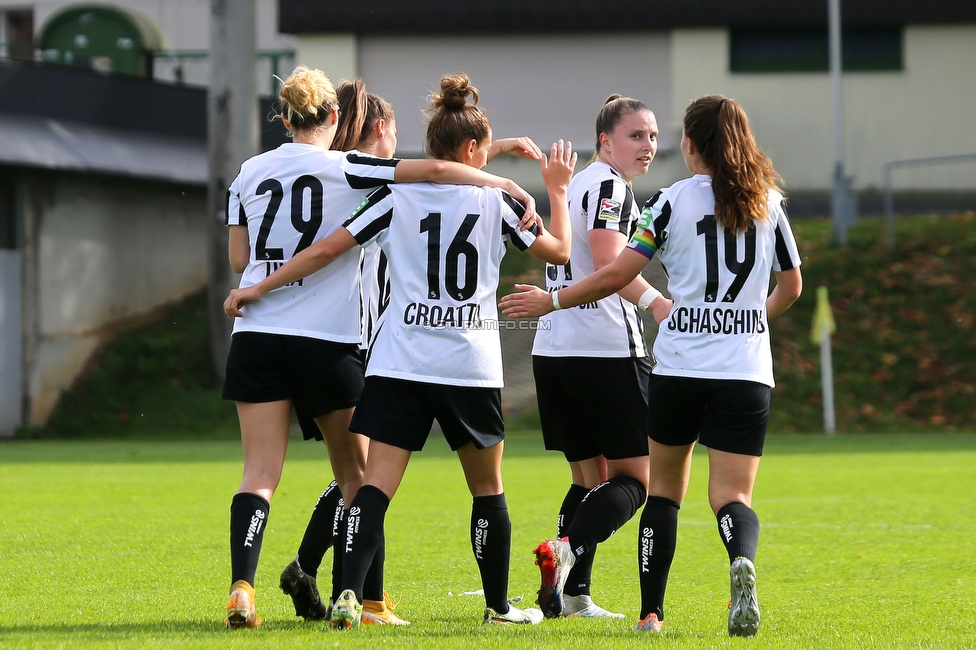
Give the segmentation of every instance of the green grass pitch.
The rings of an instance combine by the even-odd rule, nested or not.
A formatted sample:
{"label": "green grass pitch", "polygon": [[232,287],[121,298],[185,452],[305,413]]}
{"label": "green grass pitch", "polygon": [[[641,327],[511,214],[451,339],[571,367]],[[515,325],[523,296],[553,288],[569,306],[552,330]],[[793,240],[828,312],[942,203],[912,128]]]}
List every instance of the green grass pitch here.
{"label": "green grass pitch", "polygon": [[[592,590],[598,604],[627,613],[627,620],[548,620],[536,627],[498,628],[480,625],[483,598],[461,594],[481,588],[468,540],[469,499],[458,463],[442,439],[433,436],[426,451],[415,455],[388,514],[386,584],[400,603],[398,613],[414,623],[410,628],[367,628],[341,633],[294,617],[290,600],[277,589],[277,574],[294,555],[312,504],[331,476],[322,445],[294,441],[272,510],[257,578],[258,610],[265,623],[261,629],[229,632],[221,627],[229,583],[228,518],[230,498],[241,476],[239,442],[15,442],[0,444],[0,648],[323,648],[328,647],[503,648],[742,648],[976,648],[976,435],[770,436],[760,471],[755,504],[763,524],[757,567],[762,626],[755,640],[729,639],[726,632],[727,560],[705,498],[706,458],[696,453],[691,489],[680,514],[678,548],[668,588],[665,633],[651,637],[632,633],[639,606],[636,572],[636,520],[599,547]],[[510,592],[533,602],[539,579],[531,550],[554,531],[555,514],[567,486],[569,473],[559,456],[542,452],[538,434],[518,433],[509,437],[504,470],[514,532]]]}

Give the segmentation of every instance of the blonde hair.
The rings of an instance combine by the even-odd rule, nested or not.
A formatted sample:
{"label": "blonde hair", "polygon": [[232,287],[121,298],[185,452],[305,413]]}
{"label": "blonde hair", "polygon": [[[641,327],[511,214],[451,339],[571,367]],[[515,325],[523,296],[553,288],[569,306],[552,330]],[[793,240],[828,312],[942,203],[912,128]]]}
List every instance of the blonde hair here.
{"label": "blonde hair", "polygon": [[[430,106],[425,112],[428,117],[428,125],[426,137],[426,149],[428,154],[436,159],[455,160],[459,146],[472,139],[481,144],[490,136],[490,124],[486,115],[477,105],[479,96],[476,88],[471,85],[467,75],[459,72],[441,79],[440,92],[432,93]],[[473,103],[467,103],[470,95]]]}
{"label": "blonde hair", "polygon": [[779,189],[782,179],[775,170],[769,157],[761,151],[752,133],[746,113],[734,100],[718,95],[707,95],[692,101],[687,108],[684,118],[684,133],[694,144],[705,167],[711,172],[716,218],[726,230],[738,233],[747,230],[754,222],[766,219],[768,211],[768,189]]}
{"label": "blonde hair", "polygon": [[278,95],[280,106],[280,116],[291,125],[287,135],[292,136],[297,132],[316,128],[324,123],[332,112],[338,108],[338,98],[335,88],[325,73],[320,70],[299,66],[292,73],[283,83]]}

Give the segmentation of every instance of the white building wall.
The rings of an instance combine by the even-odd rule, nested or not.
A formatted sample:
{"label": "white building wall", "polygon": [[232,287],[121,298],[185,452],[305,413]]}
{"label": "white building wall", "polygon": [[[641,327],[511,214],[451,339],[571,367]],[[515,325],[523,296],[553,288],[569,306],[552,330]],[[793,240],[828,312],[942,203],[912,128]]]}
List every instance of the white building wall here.
{"label": "white building wall", "polygon": [[[557,138],[570,139],[586,159],[594,148],[596,116],[606,97],[615,92],[641,99],[655,112],[662,130],[661,150],[676,149],[681,130],[664,129],[673,122],[671,40],[667,32],[648,34],[561,35],[524,37],[476,36],[454,37],[443,36],[359,37],[352,35],[303,35],[298,38],[296,62],[325,71],[335,81],[359,76],[366,81],[368,89],[390,101],[396,110],[400,156],[422,157],[425,128],[422,111],[428,106],[427,95],[439,86],[440,76],[458,71],[466,72],[480,92],[480,105],[489,113],[495,138],[527,134],[545,149]],[[680,178],[684,171],[680,155],[660,154],[647,177],[634,181],[639,197],[647,198],[658,188]],[[500,155],[487,170],[512,178],[537,195],[545,193],[537,163]]]}
{"label": "white building wall", "polygon": [[[883,163],[891,160],[976,153],[976,74],[972,71],[976,58],[976,26],[906,27],[904,37],[905,70],[893,72],[846,72],[843,80],[846,171],[855,177],[854,189],[880,188]],[[724,29],[675,30],[673,37],[673,113],[679,121],[687,102],[703,94],[718,93],[734,98],[744,106],[761,146],[769,154],[791,190],[828,190],[831,186],[834,154],[830,83],[828,73],[730,74],[728,32]],[[958,165],[913,169],[896,178],[896,190],[976,190],[976,162]],[[680,132],[680,122],[672,127]]]}

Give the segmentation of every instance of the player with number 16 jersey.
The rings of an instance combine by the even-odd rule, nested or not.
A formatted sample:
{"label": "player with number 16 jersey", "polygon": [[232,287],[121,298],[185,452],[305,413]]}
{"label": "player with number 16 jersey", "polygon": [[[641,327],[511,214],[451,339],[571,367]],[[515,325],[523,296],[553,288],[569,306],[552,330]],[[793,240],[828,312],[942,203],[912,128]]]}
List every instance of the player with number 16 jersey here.
{"label": "player with number 16 jersey", "polygon": [[533,244],[538,228],[521,231],[518,226],[525,209],[500,189],[465,186],[448,186],[423,183],[385,187],[374,193],[344,226],[362,247],[375,239],[395,266],[390,278],[390,303],[379,322],[368,357],[367,374],[408,380],[460,386],[502,387],[502,367],[497,320],[496,292],[499,276],[499,265],[508,241],[521,252]]}

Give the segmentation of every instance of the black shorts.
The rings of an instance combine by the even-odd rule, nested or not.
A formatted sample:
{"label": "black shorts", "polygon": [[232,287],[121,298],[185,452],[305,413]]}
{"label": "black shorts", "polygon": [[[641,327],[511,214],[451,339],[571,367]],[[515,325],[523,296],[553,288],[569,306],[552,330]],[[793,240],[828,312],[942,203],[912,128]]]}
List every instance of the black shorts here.
{"label": "black shorts", "polygon": [[705,379],[652,375],[649,385],[650,411],[647,428],[649,438],[662,445],[677,446],[700,442],[703,446],[725,452],[755,456],[762,454],[770,406],[770,387],[762,383],[740,380]]}
{"label": "black shorts", "polygon": [[227,362],[223,398],[241,402],[263,403],[288,399],[292,401],[305,439],[323,439],[314,419],[337,410],[355,407],[364,386],[364,370],[358,345],[338,343],[313,338],[254,332],[240,332],[233,335]]}
{"label": "black shorts", "polygon": [[350,425],[351,431],[365,435],[373,440],[411,451],[422,451],[434,421],[438,422],[451,449],[456,450],[472,441],[479,450],[490,447],[504,440],[504,426],[501,407],[501,391],[497,388],[464,387],[427,383],[376,376],[366,377],[366,383],[357,409]]}
{"label": "black shorts", "polygon": [[545,449],[562,451],[569,462],[576,462],[603,455],[610,460],[646,456],[649,451],[645,429],[648,405],[647,384],[650,373],[650,362],[646,357],[632,358],[549,357],[533,355],[533,368]]}

